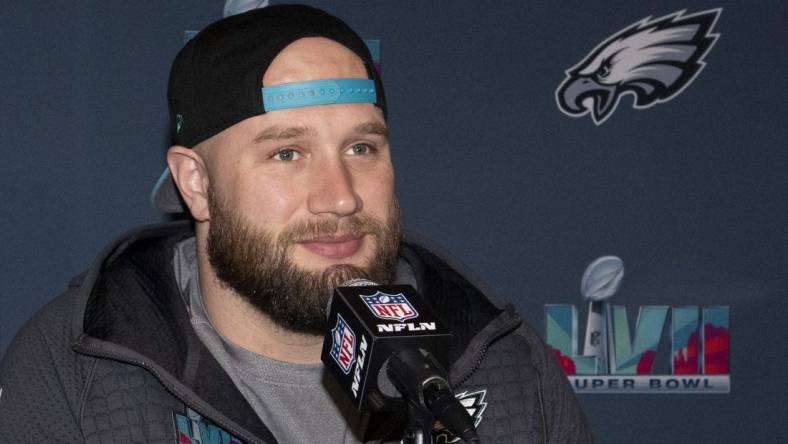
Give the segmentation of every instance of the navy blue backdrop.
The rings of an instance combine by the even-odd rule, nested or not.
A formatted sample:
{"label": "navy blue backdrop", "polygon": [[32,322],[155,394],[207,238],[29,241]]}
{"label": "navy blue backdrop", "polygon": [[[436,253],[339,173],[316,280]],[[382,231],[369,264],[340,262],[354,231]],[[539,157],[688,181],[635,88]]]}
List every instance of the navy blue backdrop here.
{"label": "navy blue backdrop", "polygon": [[[546,303],[575,304],[583,321],[585,308],[578,289],[585,265],[598,256],[612,253],[624,259],[626,274],[616,302],[628,306],[632,325],[638,305],[725,305],[730,313],[730,394],[579,394],[599,442],[784,442],[787,430],[785,327],[788,276],[786,114],[788,54],[788,3],[672,0],[649,2],[611,1],[598,2],[502,1],[307,2],[341,16],[365,37],[381,39],[382,72],[387,91],[398,192],[406,229],[445,252],[502,302],[511,301],[538,330],[544,331]],[[184,30],[199,29],[222,15],[223,0],[168,2],[106,1],[47,2],[3,2],[0,15],[2,103],[0,169],[2,266],[0,270],[0,354],[26,319],[63,289],[69,277],[86,268],[103,245],[128,228],[162,219],[147,201],[150,189],[162,170],[168,138],[165,91],[169,63],[183,43]],[[706,66],[686,89],[670,101],[637,111],[627,95],[605,122],[597,126],[588,116],[572,118],[559,111],[554,95],[566,71],[612,34],[639,20],[687,9],[687,13],[723,8],[713,30],[721,36],[705,57]]]}

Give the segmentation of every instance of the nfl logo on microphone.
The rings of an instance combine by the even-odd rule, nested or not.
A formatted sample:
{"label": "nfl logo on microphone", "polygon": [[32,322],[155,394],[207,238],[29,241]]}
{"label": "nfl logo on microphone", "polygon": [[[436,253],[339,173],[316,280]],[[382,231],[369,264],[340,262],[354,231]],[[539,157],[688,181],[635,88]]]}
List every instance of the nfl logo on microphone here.
{"label": "nfl logo on microphone", "polygon": [[375,294],[361,297],[372,312],[377,318],[385,320],[394,320],[400,322],[418,317],[418,312],[402,293],[394,294],[389,294],[378,291]]}
{"label": "nfl logo on microphone", "polygon": [[351,368],[355,360],[355,347],[356,337],[353,331],[344,319],[338,313],[336,326],[332,330],[332,346],[330,350],[330,354],[345,374],[349,374]]}

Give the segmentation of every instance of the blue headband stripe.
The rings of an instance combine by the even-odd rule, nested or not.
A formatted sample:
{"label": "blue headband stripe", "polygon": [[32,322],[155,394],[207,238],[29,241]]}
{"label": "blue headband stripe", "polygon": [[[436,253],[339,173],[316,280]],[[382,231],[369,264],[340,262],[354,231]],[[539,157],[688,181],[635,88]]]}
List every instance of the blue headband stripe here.
{"label": "blue headband stripe", "polygon": [[368,103],[375,104],[377,99],[374,81],[370,79],[349,78],[347,79],[330,79],[299,82],[275,85],[262,88],[263,106],[266,112],[277,110],[307,106],[350,103]]}

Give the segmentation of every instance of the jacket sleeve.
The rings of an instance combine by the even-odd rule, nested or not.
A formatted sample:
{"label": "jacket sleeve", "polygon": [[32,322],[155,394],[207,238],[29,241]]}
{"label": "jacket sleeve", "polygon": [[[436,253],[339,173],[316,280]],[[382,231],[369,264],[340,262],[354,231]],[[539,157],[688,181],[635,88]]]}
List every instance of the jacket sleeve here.
{"label": "jacket sleeve", "polygon": [[83,382],[77,371],[77,358],[68,345],[70,341],[69,329],[71,318],[64,309],[62,297],[49,304],[31,319],[19,332],[9,347],[0,364],[0,442],[61,442],[76,443],[85,441],[78,425],[78,405]]}
{"label": "jacket sleeve", "polygon": [[585,416],[567,378],[553,354],[538,334],[529,326],[523,323],[518,332],[528,343],[531,349],[533,362],[539,374],[539,401],[544,412],[546,441],[551,444],[586,443],[592,443],[593,439]]}

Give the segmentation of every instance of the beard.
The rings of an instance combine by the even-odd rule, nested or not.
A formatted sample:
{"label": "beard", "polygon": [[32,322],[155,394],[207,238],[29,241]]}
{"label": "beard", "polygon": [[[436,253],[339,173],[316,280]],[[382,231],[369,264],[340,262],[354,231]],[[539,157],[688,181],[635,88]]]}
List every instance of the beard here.
{"label": "beard", "polygon": [[[400,212],[396,201],[392,201],[387,220],[382,221],[365,214],[356,214],[340,219],[296,222],[277,235],[251,225],[236,211],[228,206],[221,197],[209,187],[209,206],[211,218],[207,242],[208,259],[223,287],[231,289],[253,307],[266,315],[280,327],[294,332],[322,335],[328,327],[326,309],[336,287],[351,279],[362,278],[381,284],[388,284],[394,279],[401,237]],[[304,270],[294,263],[288,250],[299,242],[332,235],[337,233],[350,234],[355,238],[364,235],[375,240],[375,249],[366,267],[343,264],[332,265],[321,271]]]}

